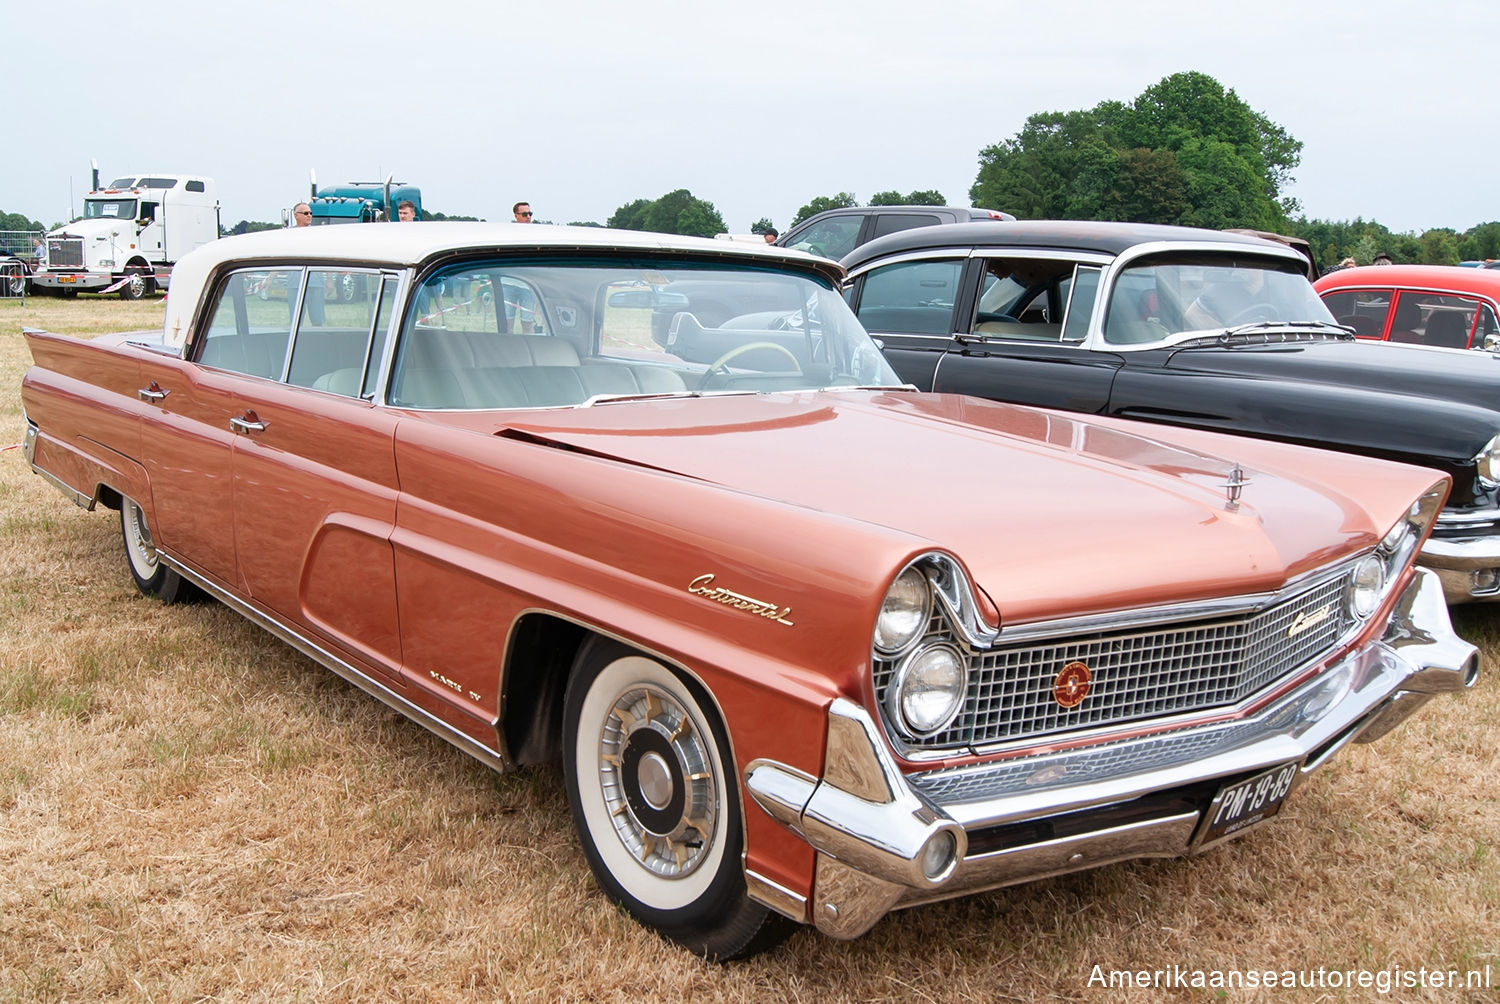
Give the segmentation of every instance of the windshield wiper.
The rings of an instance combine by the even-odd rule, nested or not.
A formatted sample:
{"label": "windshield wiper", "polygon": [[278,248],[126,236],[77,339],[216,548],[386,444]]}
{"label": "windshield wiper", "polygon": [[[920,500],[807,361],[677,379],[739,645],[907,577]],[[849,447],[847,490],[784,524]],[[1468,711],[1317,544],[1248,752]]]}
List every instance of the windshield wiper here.
{"label": "windshield wiper", "polygon": [[719,391],[685,391],[667,392],[646,392],[627,394],[606,394],[596,395],[580,403],[577,407],[592,407],[598,404],[635,401],[695,398],[714,396],[749,395],[756,391],[723,390]]}

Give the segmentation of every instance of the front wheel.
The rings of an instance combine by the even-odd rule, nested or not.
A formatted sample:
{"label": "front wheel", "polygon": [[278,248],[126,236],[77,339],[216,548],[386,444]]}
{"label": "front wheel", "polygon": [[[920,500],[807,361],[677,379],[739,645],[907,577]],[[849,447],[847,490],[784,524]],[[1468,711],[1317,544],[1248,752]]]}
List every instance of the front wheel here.
{"label": "front wheel", "polygon": [[644,925],[710,959],[721,961],[751,955],[776,945],[791,931],[790,921],[748,898],[741,862],[743,841],[739,794],[723,730],[701,690],[655,660],[612,642],[588,648],[573,672],[564,701],[564,771],[570,806],[585,856],[602,889]]}
{"label": "front wheel", "polygon": [[152,541],[144,514],[138,504],[128,498],[123,500],[120,508],[122,532],[130,572],[137,587],[143,594],[157,597],[164,603],[175,603],[190,597],[193,587],[176,572],[163,563]]}
{"label": "front wheel", "polygon": [[119,291],[120,298],[128,300],[139,300],[150,291],[151,281],[143,270],[137,267],[127,268],[127,282]]}

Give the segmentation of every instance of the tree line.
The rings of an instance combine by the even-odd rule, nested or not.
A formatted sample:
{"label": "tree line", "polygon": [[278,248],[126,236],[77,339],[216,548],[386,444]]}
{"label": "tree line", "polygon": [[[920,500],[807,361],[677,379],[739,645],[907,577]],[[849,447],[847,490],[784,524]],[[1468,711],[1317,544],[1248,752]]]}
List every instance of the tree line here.
{"label": "tree line", "polygon": [[[1381,252],[1400,262],[1454,264],[1462,260],[1500,258],[1500,221],[1479,223],[1465,231],[1436,227],[1420,233],[1396,233],[1374,220],[1337,221],[1308,218],[1286,191],[1300,162],[1303,144],[1206,73],[1185,72],[1168,76],[1128,102],[1105,100],[1091,109],[1033,114],[1016,135],[980,150],[978,174],[968,193],[970,204],[1012,213],[1020,219],[1106,220],[1269,231],[1307,239],[1317,263],[1326,268],[1348,258],[1365,265]],[[728,229],[715,205],[682,188],[653,199],[640,198],[618,207],[605,225],[616,228],[709,237]],[[842,192],[811,198],[787,224],[788,228],[823,210],[860,205],[853,193]],[[918,190],[903,195],[895,190],[875,193],[867,205],[946,204],[937,190]],[[2,214],[0,230],[37,230],[41,225],[18,214]],[[280,226],[243,220],[224,233],[240,233]],[[762,217],[750,227],[755,234],[777,229],[770,217]],[[422,219],[475,219],[423,211]],[[598,222],[576,221],[569,225],[600,226]]]}

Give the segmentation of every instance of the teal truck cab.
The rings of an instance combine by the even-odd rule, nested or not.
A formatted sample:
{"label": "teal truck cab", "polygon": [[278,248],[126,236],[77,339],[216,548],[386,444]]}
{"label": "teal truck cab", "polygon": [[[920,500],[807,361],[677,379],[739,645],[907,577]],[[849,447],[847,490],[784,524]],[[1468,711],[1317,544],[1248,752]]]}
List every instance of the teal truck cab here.
{"label": "teal truck cab", "polygon": [[416,218],[421,220],[421,195],[419,187],[400,182],[394,182],[389,175],[384,182],[353,182],[319,187],[314,176],[310,179],[310,197],[308,202],[312,212],[312,225],[319,225],[370,222],[393,220],[397,219],[397,208],[403,200],[412,202],[416,211]]}

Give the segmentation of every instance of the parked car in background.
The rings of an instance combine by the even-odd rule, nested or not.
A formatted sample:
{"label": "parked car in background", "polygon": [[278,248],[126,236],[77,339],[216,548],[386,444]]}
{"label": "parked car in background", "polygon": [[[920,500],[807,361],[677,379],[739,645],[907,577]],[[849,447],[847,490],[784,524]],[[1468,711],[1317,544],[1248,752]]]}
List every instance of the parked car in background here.
{"label": "parked car in background", "polygon": [[942,206],[870,206],[832,209],[815,215],[796,225],[776,241],[777,245],[839,260],[855,248],[875,238],[913,228],[950,223],[976,221],[1015,220],[1011,214],[989,209]]}
{"label": "parked car in background", "polygon": [[[1454,490],[1421,559],[1441,574],[1450,602],[1500,600],[1500,371],[1458,354],[1357,342],[1331,315],[1307,280],[1305,257],[1277,243],[1232,233],[1135,224],[1022,221],[924,228],[873,241],[843,259],[849,271],[848,299],[901,377],[922,389],[1243,434],[1417,463],[1441,469],[1454,479]],[[1361,271],[1400,275],[1399,266],[1335,272],[1336,280]]]}
{"label": "parked car in background", "polygon": [[1454,266],[1402,265],[1345,269],[1321,278],[1313,285],[1337,322],[1348,326],[1361,338],[1448,348],[1493,348],[1500,340],[1500,270]]}
{"label": "parked car in background", "polygon": [[[914,392],[903,386],[842,300],[837,263],[779,249],[600,229],[444,223],[374,224],[224,238],[179,262],[163,331],[84,339],[27,331],[35,363],[22,383],[27,461],[81,507],[118,509],[128,569],[141,591],[172,601],[197,586],[497,771],[559,758],[580,845],[603,891],[643,923],[711,958],[744,955],[770,945],[795,921],[854,938],[889,910],[1128,858],[1196,854],[1275,816],[1286,797],[1346,744],[1380,738],[1432,696],[1472,686],[1480,668],[1476,649],[1454,636],[1435,576],[1412,563],[1450,488],[1447,476],[1421,468],[1240,438]],[[684,314],[665,347],[651,337],[658,290],[697,279],[771,289],[796,305],[775,327],[759,315],[709,327]],[[352,302],[310,296],[342,271],[363,278]],[[257,297],[272,273],[287,299]]]}

